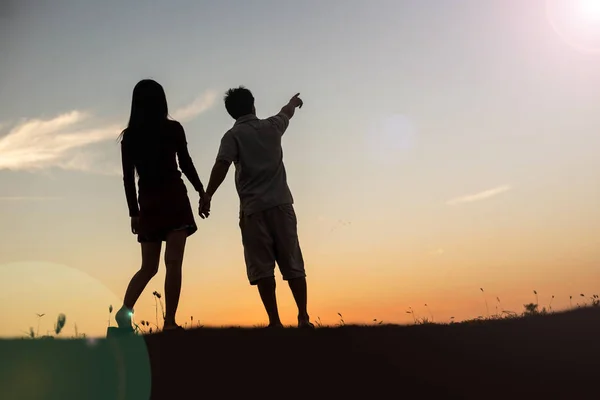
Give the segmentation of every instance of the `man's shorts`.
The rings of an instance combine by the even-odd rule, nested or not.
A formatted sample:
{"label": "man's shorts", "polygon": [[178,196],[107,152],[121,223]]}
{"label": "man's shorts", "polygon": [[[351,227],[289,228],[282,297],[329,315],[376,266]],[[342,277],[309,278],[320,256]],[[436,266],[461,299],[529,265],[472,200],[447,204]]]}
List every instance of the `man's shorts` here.
{"label": "man's shorts", "polygon": [[285,204],[248,215],[240,215],[240,226],[248,278],[251,285],[256,285],[260,279],[274,277],[275,263],[277,263],[282,274],[284,280],[305,277],[305,268],[297,232],[297,221],[294,209],[292,204]]}

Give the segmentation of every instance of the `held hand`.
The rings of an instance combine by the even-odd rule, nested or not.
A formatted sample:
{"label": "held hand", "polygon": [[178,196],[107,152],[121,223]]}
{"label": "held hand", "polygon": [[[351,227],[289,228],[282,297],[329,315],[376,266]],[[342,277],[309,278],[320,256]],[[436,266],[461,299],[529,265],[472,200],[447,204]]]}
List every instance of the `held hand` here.
{"label": "held hand", "polygon": [[204,195],[200,197],[199,208],[199,214],[202,219],[208,218],[210,214],[211,196],[207,195],[209,194],[204,194]]}
{"label": "held hand", "polygon": [[137,217],[131,217],[131,230],[133,234],[137,234],[138,233],[139,225],[139,217],[135,216]]}
{"label": "held hand", "polygon": [[289,103],[295,107],[302,108],[303,104],[302,98],[301,100],[299,97],[300,93],[298,93],[290,99]]}

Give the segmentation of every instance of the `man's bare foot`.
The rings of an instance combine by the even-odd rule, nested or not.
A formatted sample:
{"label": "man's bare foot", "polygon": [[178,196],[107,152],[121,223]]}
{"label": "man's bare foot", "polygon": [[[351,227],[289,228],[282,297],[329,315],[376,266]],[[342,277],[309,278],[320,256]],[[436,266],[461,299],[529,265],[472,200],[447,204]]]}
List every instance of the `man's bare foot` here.
{"label": "man's bare foot", "polygon": [[180,331],[186,330],[184,328],[174,323],[170,324],[165,324],[163,327],[163,331],[171,331],[175,330]]}
{"label": "man's bare foot", "polygon": [[186,329],[179,325],[167,325],[163,326],[163,331],[186,331],[184,330]]}

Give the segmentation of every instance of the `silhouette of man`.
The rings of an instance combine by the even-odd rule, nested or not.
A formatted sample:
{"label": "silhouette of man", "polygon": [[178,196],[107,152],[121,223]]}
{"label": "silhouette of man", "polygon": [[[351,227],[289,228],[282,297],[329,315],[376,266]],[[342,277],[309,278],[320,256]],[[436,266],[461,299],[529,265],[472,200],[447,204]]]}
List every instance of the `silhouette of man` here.
{"label": "silhouette of man", "polygon": [[297,234],[297,221],[293,205],[293,198],[287,183],[281,140],[297,107],[302,107],[303,102],[296,93],[277,115],[264,119],[257,118],[253,94],[242,86],[238,88],[228,90],[224,99],[226,109],[235,122],[232,128],[223,136],[204,199],[200,206],[200,213],[209,214],[212,197],[227,175],[232,162],[235,166],[235,181],[240,203],[240,226],[248,278],[251,285],[256,285],[269,318],[269,327],[283,327],[278,312],[274,271],[277,263],[284,279],[288,282],[298,308],[298,328],[314,328],[307,311],[307,285],[303,258]]}

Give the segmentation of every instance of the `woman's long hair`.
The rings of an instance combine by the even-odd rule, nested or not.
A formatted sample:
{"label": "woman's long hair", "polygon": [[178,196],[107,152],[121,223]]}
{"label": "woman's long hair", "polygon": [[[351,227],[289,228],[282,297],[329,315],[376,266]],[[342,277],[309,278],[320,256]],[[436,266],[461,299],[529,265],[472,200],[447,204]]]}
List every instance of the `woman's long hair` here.
{"label": "woman's long hair", "polygon": [[155,81],[150,79],[144,79],[137,83],[133,91],[130,116],[127,128],[124,129],[119,136],[124,144],[131,145],[136,148],[148,141],[162,124],[168,120],[168,109],[166,97],[163,87]]}

